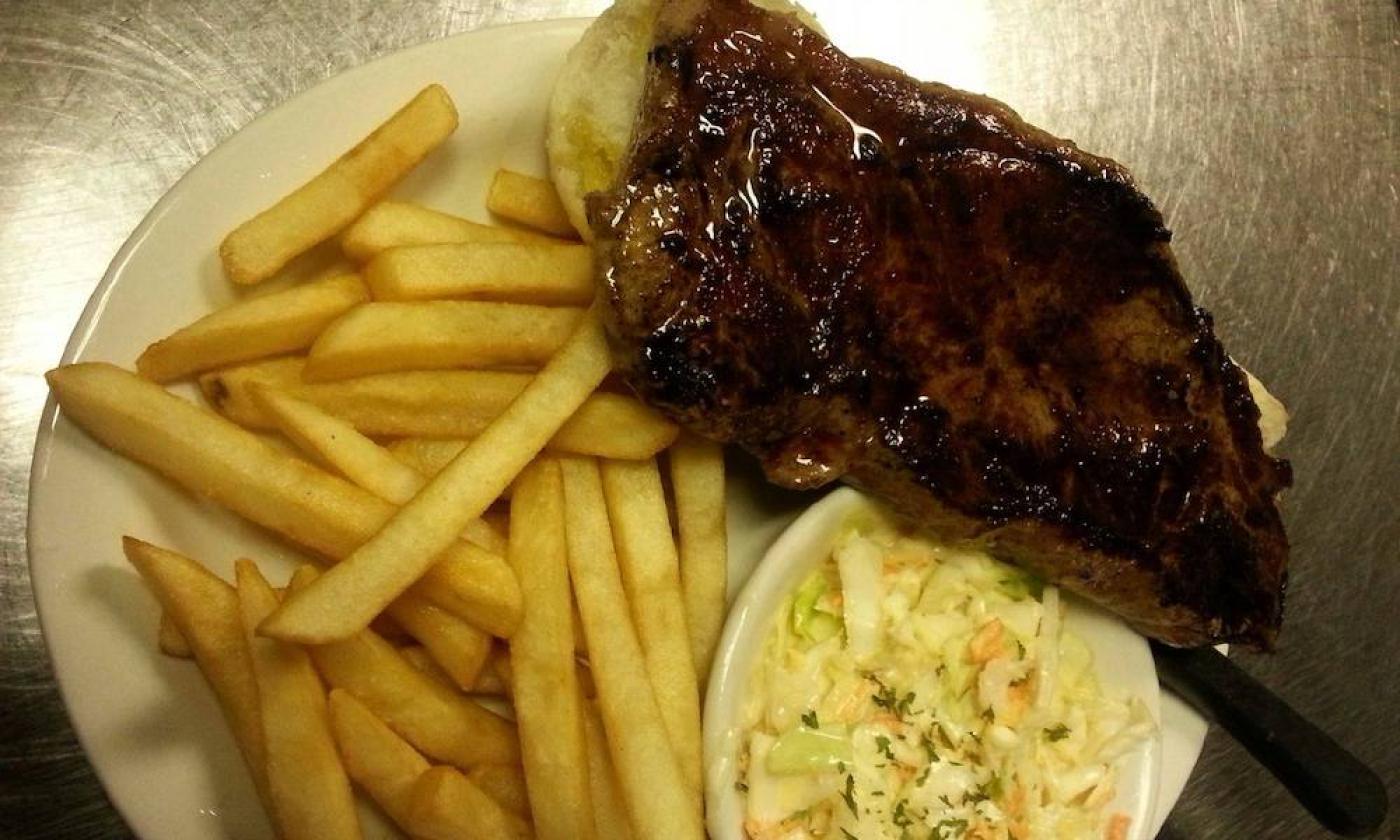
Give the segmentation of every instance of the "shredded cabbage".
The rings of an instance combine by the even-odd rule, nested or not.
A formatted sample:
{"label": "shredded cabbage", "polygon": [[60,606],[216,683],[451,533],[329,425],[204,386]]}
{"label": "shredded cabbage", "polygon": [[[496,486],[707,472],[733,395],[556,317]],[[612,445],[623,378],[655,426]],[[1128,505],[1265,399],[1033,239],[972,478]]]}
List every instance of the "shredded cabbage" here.
{"label": "shredded cabbage", "polygon": [[798,726],[778,738],[771,746],[766,761],[768,772],[779,775],[807,774],[836,768],[843,763],[851,763],[853,759],[850,739],[845,733]]}
{"label": "shredded cabbage", "polygon": [[825,576],[820,571],[811,575],[798,590],[794,596],[791,612],[793,632],[809,641],[820,642],[832,637],[842,630],[842,621],[821,598],[830,590]]}
{"label": "shredded cabbage", "polygon": [[1058,590],[975,549],[943,545],[910,536],[877,516],[850,522],[827,562],[796,589],[766,642],[765,655],[753,681],[745,771],[748,837],[758,840],[857,837],[866,840],[916,838],[1073,838],[1102,835],[1116,782],[1114,762],[1152,733],[1154,724],[1141,700],[1106,696],[1097,683],[1088,646],[1063,630]]}

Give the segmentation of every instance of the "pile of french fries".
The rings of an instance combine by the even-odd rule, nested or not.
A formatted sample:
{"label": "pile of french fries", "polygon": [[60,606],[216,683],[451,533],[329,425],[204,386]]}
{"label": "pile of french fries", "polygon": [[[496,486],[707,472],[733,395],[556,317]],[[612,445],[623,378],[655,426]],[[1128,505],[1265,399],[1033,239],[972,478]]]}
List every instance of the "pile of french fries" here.
{"label": "pile of french fries", "polygon": [[[592,264],[547,182],[502,170],[488,192],[487,207],[509,225],[485,225],[383,196],[457,128],[457,112],[443,88],[431,85],[324,172],[228,235],[219,251],[226,275],[236,284],[274,283],[155,342],[137,360],[135,373],[106,363],[68,364],[47,376],[63,413],[104,445],[288,540],[311,558],[280,588],[254,560],[239,560],[231,583],[177,551],[126,536],[123,550],[164,609],[157,639],[165,654],[193,658],[217,696],[278,836],[289,839],[359,837],[356,789],[410,836],[421,838],[703,838],[700,693],[725,609],[724,467],[717,445],[689,437],[633,398],[604,388],[612,362],[592,304]],[[298,259],[329,242],[344,259],[302,282],[286,282]],[[210,409],[166,391],[165,383],[195,378]]]}

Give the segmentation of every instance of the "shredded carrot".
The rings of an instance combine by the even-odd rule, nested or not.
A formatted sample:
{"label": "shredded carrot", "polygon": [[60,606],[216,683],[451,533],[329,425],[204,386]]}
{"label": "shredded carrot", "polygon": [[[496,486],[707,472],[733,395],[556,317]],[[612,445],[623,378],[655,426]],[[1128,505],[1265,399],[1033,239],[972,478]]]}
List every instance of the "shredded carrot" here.
{"label": "shredded carrot", "polygon": [[1005,654],[1004,637],[1004,629],[1001,620],[994,618],[989,622],[981,627],[969,643],[969,659],[976,664],[984,664],[989,661]]}
{"label": "shredded carrot", "polygon": [[1119,813],[1112,815],[1109,820],[1105,832],[1105,840],[1126,840],[1127,834],[1131,821],[1130,817],[1124,814]]}

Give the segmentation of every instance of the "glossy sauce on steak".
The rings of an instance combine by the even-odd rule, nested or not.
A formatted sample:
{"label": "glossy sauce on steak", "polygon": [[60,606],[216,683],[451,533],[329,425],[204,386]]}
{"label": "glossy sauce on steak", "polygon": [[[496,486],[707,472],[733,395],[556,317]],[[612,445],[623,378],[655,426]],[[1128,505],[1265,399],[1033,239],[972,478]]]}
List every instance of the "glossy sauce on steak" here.
{"label": "glossy sauce on steak", "polygon": [[985,540],[996,553],[1117,612],[1147,634],[1180,646],[1233,640],[1271,648],[1281,620],[1287,544],[1274,497],[1290,482],[1288,465],[1264,453],[1246,377],[1230,360],[1176,269],[1161,216],[1120,166],[1030,126],[998,102],[911,78],[893,69],[849,58],[793,18],[764,12],[738,0],[679,0],[662,4],[632,148],[613,192],[590,197],[590,213],[620,366],[639,395],[695,431],[741,445],[760,458],[771,481],[810,488],[840,477],[881,497],[943,537]]}

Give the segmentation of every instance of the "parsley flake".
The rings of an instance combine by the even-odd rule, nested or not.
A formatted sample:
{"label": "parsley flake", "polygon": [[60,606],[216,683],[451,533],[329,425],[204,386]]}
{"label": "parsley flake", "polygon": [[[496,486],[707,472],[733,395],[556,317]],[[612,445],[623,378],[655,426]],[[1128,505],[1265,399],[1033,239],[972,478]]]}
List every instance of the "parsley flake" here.
{"label": "parsley flake", "polygon": [[875,738],[877,748],[883,756],[892,761],[896,759],[892,751],[890,739],[882,735]]}
{"label": "parsley flake", "polygon": [[999,799],[1003,792],[1003,785],[1001,777],[994,773],[991,778],[985,785],[979,786],[979,791],[983,793],[986,798],[993,800]]}
{"label": "parsley flake", "polygon": [[921,745],[925,751],[930,762],[938,762],[940,759],[935,744],[927,732],[921,734]]}
{"label": "parsley flake", "polygon": [[913,818],[906,813],[906,801],[901,799],[896,804],[893,810],[891,819],[895,827],[904,828],[913,824]]}

